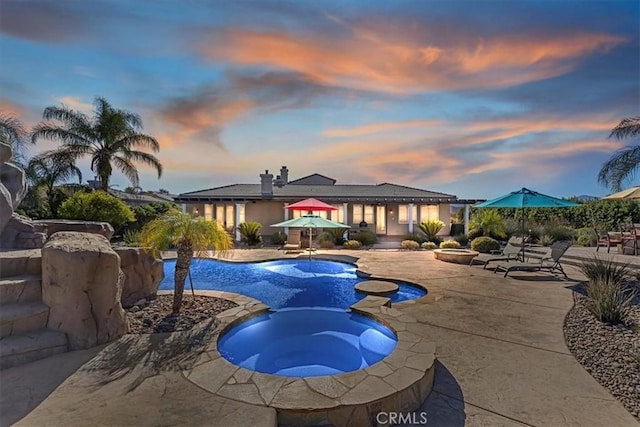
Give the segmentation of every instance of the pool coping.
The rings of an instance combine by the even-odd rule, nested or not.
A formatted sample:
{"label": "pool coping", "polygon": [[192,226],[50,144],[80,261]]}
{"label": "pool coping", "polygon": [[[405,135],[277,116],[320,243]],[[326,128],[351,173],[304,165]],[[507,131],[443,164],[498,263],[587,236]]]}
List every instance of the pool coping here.
{"label": "pool coping", "polygon": [[184,378],[201,388],[217,396],[255,405],[274,408],[277,412],[279,425],[311,425],[324,424],[347,425],[367,425],[380,412],[406,412],[418,409],[432,388],[434,379],[435,343],[406,330],[408,325],[418,323],[416,319],[392,307],[376,306],[349,309],[372,318],[391,328],[397,334],[398,342],[393,352],[382,360],[365,369],[336,375],[311,377],[290,377],[271,375],[245,369],[232,364],[222,357],[217,349],[218,338],[228,329],[253,317],[270,311],[269,307],[258,300],[242,295],[228,292],[199,290],[196,295],[224,298],[235,302],[239,305],[215,316],[219,326],[194,365],[188,370],[183,371]]}

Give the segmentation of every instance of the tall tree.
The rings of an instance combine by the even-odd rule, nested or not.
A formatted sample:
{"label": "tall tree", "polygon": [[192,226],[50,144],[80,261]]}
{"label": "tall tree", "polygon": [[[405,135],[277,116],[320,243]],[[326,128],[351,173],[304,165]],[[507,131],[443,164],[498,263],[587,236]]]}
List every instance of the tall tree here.
{"label": "tall tree", "polygon": [[140,116],[128,111],[114,108],[105,98],[97,97],[94,102],[95,106],[94,116],[90,118],[80,112],[70,109],[63,105],[46,107],[43,114],[45,121],[35,127],[32,136],[32,141],[42,138],[59,141],[62,145],[58,151],[77,159],[88,155],[91,159],[91,170],[97,174],[103,190],[107,191],[114,167],[122,172],[129,180],[134,187],[139,185],[138,171],[134,163],[141,163],[151,166],[157,170],[159,178],[162,174],[162,166],[155,155],[135,149],[139,147],[149,149],[155,152],[159,152],[159,142],[153,137],[139,132],[143,128]]}
{"label": "tall tree", "polygon": [[[632,178],[640,165],[640,145],[626,147],[617,151],[611,158],[604,163],[598,175],[598,181],[613,191],[620,191],[623,183]],[[608,137],[622,140],[640,137],[640,116],[623,119],[614,129]]]}
{"label": "tall tree", "polygon": [[47,199],[49,210],[53,218],[57,218],[57,211],[64,198],[57,186],[68,182],[72,177],[77,176],[79,185],[82,181],[82,174],[79,168],[75,164],[74,158],[66,153],[56,152],[44,152],[32,158],[25,169],[26,175],[32,191],[37,192],[39,188],[43,188]]}
{"label": "tall tree", "polygon": [[27,149],[27,133],[22,122],[14,116],[6,113],[0,112],[0,142],[10,145],[13,151],[13,161],[19,165],[23,165]]}
{"label": "tall tree", "polygon": [[177,252],[174,281],[174,297],[172,309],[173,313],[178,313],[181,306],[185,283],[194,254],[203,255],[210,249],[225,252],[233,247],[233,241],[229,235],[217,222],[208,220],[203,217],[193,217],[187,213],[183,213],[177,210],[170,210],[165,215],[150,222],[142,230],[140,236],[140,244],[157,257],[160,251],[176,248]]}

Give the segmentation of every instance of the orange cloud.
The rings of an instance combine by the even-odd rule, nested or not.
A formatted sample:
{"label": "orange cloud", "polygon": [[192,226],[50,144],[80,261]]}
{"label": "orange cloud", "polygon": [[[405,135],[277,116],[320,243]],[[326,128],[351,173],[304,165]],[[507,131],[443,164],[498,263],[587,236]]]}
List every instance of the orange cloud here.
{"label": "orange cloud", "polygon": [[[480,40],[460,37],[436,44],[436,41],[419,43],[396,36],[399,32],[384,33],[374,28],[353,28],[350,36],[336,42],[327,34],[313,36],[271,31],[232,30],[215,33],[216,43],[203,43],[197,48],[205,57],[215,61],[225,61],[242,65],[260,65],[296,71],[310,76],[328,85],[395,93],[411,93],[417,90],[436,90],[478,87],[504,87],[561,75],[573,69],[580,58],[608,50],[625,42],[625,38],[601,33],[567,34],[553,38],[548,36],[507,36],[488,38]],[[422,39],[430,38],[426,34]]]}
{"label": "orange cloud", "polygon": [[328,129],[322,132],[321,135],[332,138],[341,137],[351,137],[390,131],[395,131],[413,128],[420,128],[432,126],[436,126],[442,123],[440,120],[412,120],[410,121],[388,122],[384,122],[361,126],[353,128],[332,129]]}
{"label": "orange cloud", "polygon": [[0,98],[0,111],[6,114],[9,114],[18,117],[23,116],[26,112],[26,108],[11,101],[4,99]]}

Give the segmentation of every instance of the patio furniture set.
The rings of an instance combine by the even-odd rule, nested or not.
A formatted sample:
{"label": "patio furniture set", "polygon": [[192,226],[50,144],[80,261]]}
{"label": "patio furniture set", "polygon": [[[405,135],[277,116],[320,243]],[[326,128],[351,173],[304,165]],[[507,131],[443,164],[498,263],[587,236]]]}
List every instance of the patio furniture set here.
{"label": "patio furniture set", "polygon": [[607,253],[610,253],[611,247],[616,248],[617,252],[623,254],[631,254],[636,255],[640,254],[640,224],[636,223],[621,223],[619,227],[619,231],[608,231],[608,232],[597,229],[594,230],[598,238],[596,251],[599,251],[600,247],[607,247]]}

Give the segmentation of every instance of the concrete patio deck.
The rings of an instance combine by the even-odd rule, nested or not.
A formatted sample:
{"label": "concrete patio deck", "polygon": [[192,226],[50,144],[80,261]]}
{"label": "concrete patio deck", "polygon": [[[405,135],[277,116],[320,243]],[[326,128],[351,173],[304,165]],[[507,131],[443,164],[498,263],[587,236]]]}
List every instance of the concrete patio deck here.
{"label": "concrete patio deck", "polygon": [[[387,277],[424,284],[430,290],[431,302],[403,302],[393,306],[418,320],[411,326],[420,336],[428,336],[435,342],[438,360],[433,391],[422,406],[429,426],[531,425],[548,426],[635,426],[639,423],[578,364],[565,345],[562,326],[566,314],[573,304],[571,286],[583,278],[574,266],[565,267],[570,280],[555,279],[544,273],[516,272],[507,280],[489,270],[437,261],[429,251],[409,252],[390,249],[362,251],[319,251],[318,256],[357,260],[358,267],[376,277]],[[69,353],[0,372],[0,425],[9,425],[22,418],[16,425],[220,425],[275,425],[275,414],[269,410],[214,396],[185,379],[181,372],[166,372],[153,376],[143,376],[138,370],[110,372],[112,381],[103,384],[105,374],[97,369],[78,369],[101,349]],[[242,261],[298,257],[270,249],[234,250],[229,256],[232,261]],[[131,383],[143,382],[131,391]]]}

